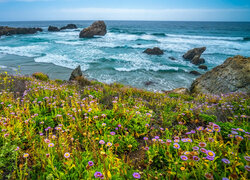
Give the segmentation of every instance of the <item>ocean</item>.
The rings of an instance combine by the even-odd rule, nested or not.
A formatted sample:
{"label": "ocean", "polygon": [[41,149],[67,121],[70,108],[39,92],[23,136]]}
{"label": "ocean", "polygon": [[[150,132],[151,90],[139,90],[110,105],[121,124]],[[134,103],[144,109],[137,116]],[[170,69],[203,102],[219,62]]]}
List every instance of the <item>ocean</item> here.
{"label": "ocean", "polygon": [[[226,58],[237,55],[250,56],[250,22],[172,22],[124,21],[105,21],[109,32],[103,37],[97,37],[90,39],[80,39],[79,34],[82,29],[92,24],[93,21],[37,21],[35,22],[0,22],[0,26],[21,27],[41,27],[45,31],[30,35],[24,35],[4,36],[0,38],[0,71],[7,71],[10,73],[15,73],[19,71],[24,74],[30,74],[37,71],[41,71],[48,74],[53,79],[68,79],[72,70],[77,66],[80,65],[85,76],[105,83],[120,83],[134,87],[141,88],[153,91],[169,90],[180,87],[190,87],[193,80],[198,77],[188,73],[193,70],[203,73],[207,72],[201,69],[182,58],[183,54],[192,48],[206,46],[207,50],[203,53],[202,57],[206,60],[205,64],[209,70],[223,63]],[[70,23],[77,24],[78,29],[70,30],[66,30],[59,32],[48,32],[47,30],[49,25],[61,27]],[[142,53],[146,48],[158,47],[164,50],[164,55],[160,56],[152,56]],[[169,57],[175,57],[175,61],[169,59]]]}

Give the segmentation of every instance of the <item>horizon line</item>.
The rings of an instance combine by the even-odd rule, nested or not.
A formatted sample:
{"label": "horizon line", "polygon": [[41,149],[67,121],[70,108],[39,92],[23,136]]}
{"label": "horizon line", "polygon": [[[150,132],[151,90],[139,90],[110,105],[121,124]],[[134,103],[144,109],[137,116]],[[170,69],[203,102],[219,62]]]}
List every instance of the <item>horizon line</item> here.
{"label": "horizon line", "polygon": [[108,20],[100,19],[84,20],[70,20],[64,19],[66,20],[0,20],[0,22],[40,22],[45,21],[49,22],[58,21],[96,21],[100,20],[105,21],[130,21],[134,22],[132,21],[139,22],[137,21],[152,22],[233,22],[231,23],[236,22],[236,23],[238,22],[249,23],[250,21],[235,21],[219,20],[203,20],[205,21],[201,20]]}

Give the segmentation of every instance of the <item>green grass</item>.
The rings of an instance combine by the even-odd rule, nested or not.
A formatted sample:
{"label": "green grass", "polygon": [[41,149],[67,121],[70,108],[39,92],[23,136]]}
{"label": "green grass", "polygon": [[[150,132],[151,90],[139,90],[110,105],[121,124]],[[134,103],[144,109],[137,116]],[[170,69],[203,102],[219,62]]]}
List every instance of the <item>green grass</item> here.
{"label": "green grass", "polygon": [[[142,179],[205,179],[211,176],[215,179],[221,179],[225,177],[232,179],[248,179],[249,175],[249,146],[249,133],[250,98],[245,93],[232,93],[220,96],[212,95],[199,95],[195,96],[155,93],[128,87],[118,84],[109,85],[81,78],[75,82],[57,81],[50,80],[40,75],[35,78],[30,77],[10,76],[6,74],[0,76],[0,179],[115,179],[134,179],[138,177]],[[223,162],[224,157],[229,160],[229,165]],[[204,147],[208,152],[204,153]],[[100,172],[100,176],[96,178],[98,174]],[[92,160],[93,165],[89,164]]]}

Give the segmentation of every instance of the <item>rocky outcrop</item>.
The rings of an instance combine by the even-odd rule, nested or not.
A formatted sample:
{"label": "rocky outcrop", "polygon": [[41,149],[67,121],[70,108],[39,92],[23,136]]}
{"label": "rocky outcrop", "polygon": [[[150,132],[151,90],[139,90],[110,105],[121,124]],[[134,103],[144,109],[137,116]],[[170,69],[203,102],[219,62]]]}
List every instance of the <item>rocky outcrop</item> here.
{"label": "rocky outcrop", "polygon": [[197,71],[190,71],[189,73],[197,76],[200,75],[202,74]]}
{"label": "rocky outcrop", "polygon": [[80,64],[77,68],[72,71],[69,81],[75,80],[77,77],[81,77],[83,75],[81,69]]}
{"label": "rocky outcrop", "polygon": [[235,56],[235,57],[228,58],[223,64],[216,67],[195,80],[192,84],[190,89],[191,93],[197,93],[195,94],[203,93],[218,94],[222,93],[237,92],[245,92],[249,93],[250,91],[250,57]]}
{"label": "rocky outcrop", "polygon": [[53,32],[57,32],[61,30],[57,27],[53,26],[49,26],[48,29],[48,31]]}
{"label": "rocky outcrop", "polygon": [[198,68],[200,69],[207,70],[208,69],[206,65],[200,65]]}
{"label": "rocky outcrop", "polygon": [[104,21],[98,21],[94,22],[91,26],[84,29],[80,32],[79,37],[82,38],[92,38],[96,35],[103,36],[107,33],[106,24],[105,25]]}
{"label": "rocky outcrop", "polygon": [[60,30],[71,29],[77,29],[77,26],[74,24],[69,24],[66,26],[62,26],[64,27],[60,28]]}
{"label": "rocky outcrop", "polygon": [[144,51],[143,53],[145,53],[149,55],[160,55],[164,54],[163,50],[159,49],[161,48],[155,47],[153,49],[149,48]]}
{"label": "rocky outcrop", "polygon": [[200,58],[202,54],[206,49],[206,47],[202,47],[200,48],[195,48],[191,50],[190,50],[186,53],[183,55],[183,58],[192,61],[190,62],[196,65],[202,64],[205,63],[205,59],[204,58]]}
{"label": "rocky outcrop", "polygon": [[16,28],[5,26],[0,26],[0,36],[6,35],[7,36],[18,34],[34,34],[38,32],[38,31],[40,32],[44,31],[40,28]]}

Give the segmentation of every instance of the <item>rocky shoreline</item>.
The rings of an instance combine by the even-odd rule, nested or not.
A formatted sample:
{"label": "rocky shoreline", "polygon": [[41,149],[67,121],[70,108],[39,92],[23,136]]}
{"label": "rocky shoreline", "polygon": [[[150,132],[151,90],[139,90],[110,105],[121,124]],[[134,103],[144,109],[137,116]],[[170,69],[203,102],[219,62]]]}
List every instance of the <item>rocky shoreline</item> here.
{"label": "rocky shoreline", "polygon": [[[218,66],[213,69],[202,75],[200,72],[192,70],[189,73],[195,76],[201,76],[194,81],[189,89],[184,88],[180,88],[170,91],[166,91],[167,94],[171,92],[184,94],[189,93],[193,93],[197,94],[202,93],[212,93],[216,94],[220,93],[237,92],[239,91],[250,92],[249,84],[250,80],[249,73],[250,75],[250,69],[249,65],[250,59],[240,56],[236,56],[226,60],[222,65]],[[204,65],[205,59],[200,56],[206,51],[207,47],[200,47],[189,50],[182,56],[184,60],[189,61],[193,64],[198,66],[198,68],[205,71],[208,69],[206,65]],[[96,21],[90,26],[82,30],[79,35],[79,38],[92,38],[97,35],[98,36],[105,36],[107,32],[107,27],[104,21]],[[0,26],[0,37],[4,35],[8,36],[18,34],[32,34],[44,31],[40,28],[15,28],[4,26]],[[158,47],[152,47],[154,48],[149,48],[142,52],[149,55],[154,55],[159,56],[164,54],[164,50],[163,50]],[[48,26],[48,31],[53,32],[58,32],[62,30],[69,29],[75,29],[78,27],[74,24],[69,24],[60,28],[53,26]],[[76,70],[74,70],[69,80],[73,80],[77,77],[83,77],[81,70],[79,65]],[[155,83],[150,81],[144,83],[146,87]],[[177,59],[174,57],[169,57],[170,61],[174,61]]]}

